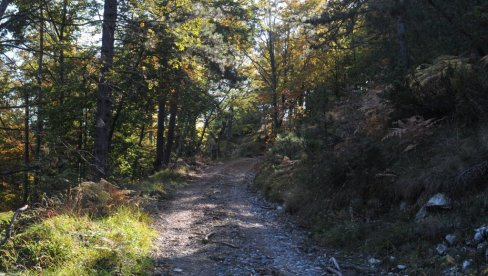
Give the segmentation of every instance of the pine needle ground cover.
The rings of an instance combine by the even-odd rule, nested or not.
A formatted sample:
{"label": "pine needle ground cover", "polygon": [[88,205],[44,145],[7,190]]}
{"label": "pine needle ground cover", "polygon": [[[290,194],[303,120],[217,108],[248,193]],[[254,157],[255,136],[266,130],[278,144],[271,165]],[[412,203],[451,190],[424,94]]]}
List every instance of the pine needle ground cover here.
{"label": "pine needle ground cover", "polygon": [[157,233],[151,228],[149,216],[134,207],[120,207],[113,213],[107,216],[99,218],[92,218],[88,216],[64,215],[55,216],[29,226],[25,231],[16,235],[0,249],[0,272],[15,273],[23,275],[41,274],[48,275],[111,275],[115,274],[126,275],[141,274],[153,265],[149,256],[153,239]]}

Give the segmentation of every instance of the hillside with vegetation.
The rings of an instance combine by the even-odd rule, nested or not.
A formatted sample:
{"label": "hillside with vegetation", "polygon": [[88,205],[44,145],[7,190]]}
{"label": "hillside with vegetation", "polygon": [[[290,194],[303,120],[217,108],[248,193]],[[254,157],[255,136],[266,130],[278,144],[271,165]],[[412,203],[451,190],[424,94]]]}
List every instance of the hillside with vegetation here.
{"label": "hillside with vegetation", "polygon": [[[340,264],[348,258],[365,261],[363,266],[348,266],[358,274],[384,272],[433,275],[482,274],[488,272],[488,187],[488,2],[481,0],[300,0],[251,1],[239,0],[35,0],[0,0],[0,273],[41,274],[147,274],[160,268],[154,246],[163,244],[170,254],[178,248],[161,242],[173,231],[158,226],[169,210],[184,210],[195,215],[199,210],[185,207],[184,196],[203,194],[223,206],[247,206],[252,214],[247,217],[224,208],[218,213],[250,224],[249,217],[272,219],[271,227],[282,228],[277,221],[283,215],[307,230],[311,244],[334,251]],[[228,190],[227,186],[249,185],[248,190],[264,195],[266,203],[239,188]],[[205,245],[215,245],[213,228],[200,227],[209,232],[203,239]],[[221,219],[214,209],[204,222],[213,225]],[[342,273],[334,257],[326,273]],[[253,267],[251,272],[264,275],[282,272]],[[237,191],[252,205],[229,198]],[[220,167],[223,175],[208,187],[209,182]],[[246,243],[219,242],[223,246],[246,247]],[[212,261],[228,265],[222,256]],[[168,273],[185,272],[178,267]],[[230,269],[226,273],[250,272]],[[297,254],[296,262],[307,262]],[[160,206],[172,203],[168,210]],[[268,243],[279,243],[270,237]]]}

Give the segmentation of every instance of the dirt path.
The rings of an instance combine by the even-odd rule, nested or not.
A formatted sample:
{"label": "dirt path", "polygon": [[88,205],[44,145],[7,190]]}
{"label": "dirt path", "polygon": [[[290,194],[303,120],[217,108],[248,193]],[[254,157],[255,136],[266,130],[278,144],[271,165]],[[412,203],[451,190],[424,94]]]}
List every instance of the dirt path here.
{"label": "dirt path", "polygon": [[257,161],[251,158],[242,158],[209,168],[188,186],[180,190],[172,201],[161,203],[156,214],[156,226],[160,233],[154,257],[157,265],[155,275],[325,275],[329,260],[321,250],[306,242],[306,233],[292,224],[280,210],[261,199],[259,195],[250,192],[247,187],[254,176],[253,168]]}

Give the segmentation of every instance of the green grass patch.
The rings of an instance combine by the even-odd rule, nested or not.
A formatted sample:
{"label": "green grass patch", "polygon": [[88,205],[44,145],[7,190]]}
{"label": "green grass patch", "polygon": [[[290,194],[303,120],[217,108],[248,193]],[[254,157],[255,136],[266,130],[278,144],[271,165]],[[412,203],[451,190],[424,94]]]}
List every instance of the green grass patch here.
{"label": "green grass patch", "polygon": [[188,168],[182,166],[176,169],[165,169],[158,172],[150,176],[146,179],[132,184],[127,185],[127,188],[151,193],[156,193],[162,198],[169,198],[173,197],[178,188],[184,186],[187,182],[189,172]]}
{"label": "green grass patch", "polygon": [[56,275],[110,275],[117,274],[124,275],[143,274],[151,268],[152,262],[149,256],[153,239],[156,235],[156,231],[150,227],[150,218],[138,209],[130,207],[120,207],[117,211],[105,217],[99,218],[91,218],[87,216],[59,215],[34,224],[15,236],[0,249],[0,271],[10,273]]}
{"label": "green grass patch", "polygon": [[15,212],[10,211],[8,212],[0,212],[0,223],[7,222],[7,223],[10,222],[11,219],[14,213]]}

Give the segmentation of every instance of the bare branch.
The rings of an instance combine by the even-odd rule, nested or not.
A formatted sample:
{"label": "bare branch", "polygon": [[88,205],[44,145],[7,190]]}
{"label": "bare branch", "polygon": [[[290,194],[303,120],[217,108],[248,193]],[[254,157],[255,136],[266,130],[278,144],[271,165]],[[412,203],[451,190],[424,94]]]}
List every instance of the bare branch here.
{"label": "bare branch", "polygon": [[6,232],[5,237],[1,243],[0,242],[0,246],[4,245],[10,238],[12,234],[13,226],[16,219],[20,213],[27,210],[29,206],[27,205],[17,209],[15,212],[9,225]]}

